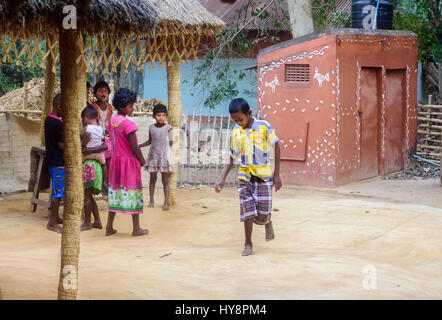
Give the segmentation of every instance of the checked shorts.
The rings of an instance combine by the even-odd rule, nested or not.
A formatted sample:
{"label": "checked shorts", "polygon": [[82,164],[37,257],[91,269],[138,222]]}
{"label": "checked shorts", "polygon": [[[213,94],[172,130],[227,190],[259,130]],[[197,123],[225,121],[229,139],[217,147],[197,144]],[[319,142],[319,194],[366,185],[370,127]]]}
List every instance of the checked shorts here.
{"label": "checked shorts", "polygon": [[272,199],[272,189],[273,181],[271,178],[269,181],[263,182],[239,180],[238,190],[240,199],[240,221],[242,222],[250,218],[254,218],[254,223],[261,225],[266,224],[271,221]]}

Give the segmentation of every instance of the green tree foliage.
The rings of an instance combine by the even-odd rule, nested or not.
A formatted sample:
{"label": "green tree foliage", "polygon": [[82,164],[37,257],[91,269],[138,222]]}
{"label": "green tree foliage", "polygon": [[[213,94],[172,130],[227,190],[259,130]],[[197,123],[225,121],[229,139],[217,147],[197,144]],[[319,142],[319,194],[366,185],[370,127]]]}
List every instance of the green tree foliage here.
{"label": "green tree foliage", "polygon": [[[34,57],[34,62],[36,66],[32,67],[27,58],[21,56],[20,61],[21,65],[16,65],[15,57],[12,62],[4,61],[5,55],[4,49],[0,46],[0,96],[1,96],[17,88],[23,87],[24,83],[34,78],[44,76],[44,71],[40,68],[41,60],[37,53]],[[19,40],[15,42],[18,52],[22,51],[23,46],[23,42]],[[30,45],[31,52],[36,44],[32,43]],[[10,39],[4,41],[7,48],[10,40]]]}
{"label": "green tree foliage", "polygon": [[442,27],[441,20],[442,4],[441,0],[395,0],[394,5],[395,11],[393,25],[395,29],[412,31],[418,35],[418,59],[422,61],[424,89],[424,94],[433,96],[432,102],[438,104],[442,103],[441,77],[442,71]]}
{"label": "green tree foliage", "polygon": [[394,1],[395,9],[393,24],[394,28],[400,30],[410,30],[417,34],[418,38],[418,51],[419,59],[426,63],[431,61],[440,62],[442,57],[442,27],[441,20],[442,4],[440,0],[398,0]]}
{"label": "green tree foliage", "polygon": [[351,26],[351,15],[346,12],[338,11],[337,8],[336,0],[313,0],[312,5],[312,14],[314,25],[315,30],[318,31],[323,29],[327,27],[339,27],[346,28]]}

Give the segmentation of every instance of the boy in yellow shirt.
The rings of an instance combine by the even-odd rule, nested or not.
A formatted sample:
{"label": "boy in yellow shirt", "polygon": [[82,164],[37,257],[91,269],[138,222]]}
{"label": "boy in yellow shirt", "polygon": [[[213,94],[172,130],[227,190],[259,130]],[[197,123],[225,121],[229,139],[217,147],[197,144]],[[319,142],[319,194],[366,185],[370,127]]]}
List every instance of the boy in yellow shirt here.
{"label": "boy in yellow shirt", "polygon": [[[275,186],[275,191],[278,191],[282,185],[279,173],[280,161],[280,150],[277,136],[269,122],[262,120],[258,120],[252,117],[252,113],[246,100],[240,98],[236,98],[231,101],[229,105],[229,112],[236,125],[232,132],[230,156],[230,162],[225,167],[221,177],[215,188],[215,192],[220,192],[224,186],[226,178],[233,165],[233,159],[240,157],[241,163],[238,172],[239,185],[238,190],[240,198],[240,221],[244,222],[245,238],[245,247],[242,255],[247,256],[253,254],[252,234],[253,228],[253,223],[261,225],[265,225],[266,237],[266,241],[274,240],[274,229],[271,221],[272,199],[272,187]],[[275,167],[273,175],[272,174],[270,163],[270,144],[275,144]]]}

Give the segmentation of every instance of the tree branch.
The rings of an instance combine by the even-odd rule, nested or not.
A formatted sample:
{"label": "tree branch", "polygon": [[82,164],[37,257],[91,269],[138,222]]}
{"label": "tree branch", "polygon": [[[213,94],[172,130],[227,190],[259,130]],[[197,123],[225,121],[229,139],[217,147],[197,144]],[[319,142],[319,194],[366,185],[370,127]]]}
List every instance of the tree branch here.
{"label": "tree branch", "polygon": [[237,31],[233,35],[225,37],[220,43],[217,48],[213,49],[213,59],[211,65],[209,66],[205,76],[206,81],[209,83],[215,68],[216,61],[224,54],[227,47],[231,48],[232,42],[244,29],[258,18],[273,4],[275,0],[271,0],[266,6],[262,8],[260,13],[256,16],[249,19],[245,24],[241,25]]}
{"label": "tree branch", "polygon": [[333,7],[333,5],[328,3],[326,3],[318,7],[313,7],[312,5],[312,9],[320,9],[327,6]]}

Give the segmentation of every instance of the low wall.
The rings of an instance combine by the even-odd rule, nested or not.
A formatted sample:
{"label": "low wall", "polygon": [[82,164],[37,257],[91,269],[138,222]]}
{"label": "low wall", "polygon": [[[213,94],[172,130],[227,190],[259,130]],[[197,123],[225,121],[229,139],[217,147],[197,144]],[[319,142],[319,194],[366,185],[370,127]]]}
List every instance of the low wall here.
{"label": "low wall", "polygon": [[[21,117],[10,115],[0,114],[0,194],[20,190],[27,190],[30,174],[30,151],[33,146],[40,146],[40,121],[31,120]],[[204,165],[200,163],[196,165],[179,165],[179,174],[178,181],[179,185],[187,184],[198,185],[213,185],[221,174],[223,168],[223,164],[219,164],[218,169],[213,165]],[[138,127],[137,136],[140,144],[148,140],[149,134],[148,127],[156,121],[151,117],[131,117]],[[227,185],[233,185],[236,183],[236,171],[234,168],[228,177]],[[143,185],[148,188],[149,180],[149,172],[142,170],[142,177]],[[142,148],[143,157],[147,157],[150,147]],[[161,186],[161,177],[157,181],[157,186]]]}
{"label": "low wall", "polygon": [[0,114],[0,193],[10,192],[20,190],[27,190],[30,172],[30,154],[31,146],[40,146],[40,122],[31,120],[21,117],[10,115]]}

